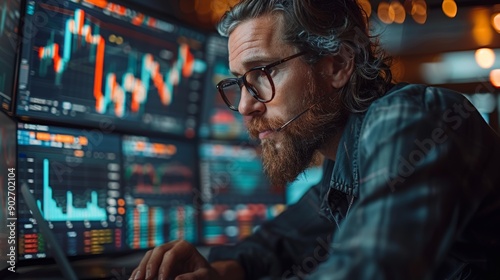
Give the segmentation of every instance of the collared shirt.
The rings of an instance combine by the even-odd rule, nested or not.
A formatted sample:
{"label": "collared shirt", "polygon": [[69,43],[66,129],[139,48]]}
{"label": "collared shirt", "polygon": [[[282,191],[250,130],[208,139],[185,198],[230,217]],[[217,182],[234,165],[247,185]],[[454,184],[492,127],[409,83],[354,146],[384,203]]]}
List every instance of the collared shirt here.
{"label": "collared shirt", "polygon": [[500,140],[466,98],[448,90],[420,85],[397,84],[384,96],[373,102],[365,113],[350,115],[338,147],[335,162],[326,161],[323,180],[306,193],[302,199],[273,220],[266,223],[254,234],[236,245],[212,249],[209,260],[236,259],[244,266],[247,279],[464,279],[487,279],[485,272],[498,273],[500,250],[500,171],[497,163],[500,159]]}

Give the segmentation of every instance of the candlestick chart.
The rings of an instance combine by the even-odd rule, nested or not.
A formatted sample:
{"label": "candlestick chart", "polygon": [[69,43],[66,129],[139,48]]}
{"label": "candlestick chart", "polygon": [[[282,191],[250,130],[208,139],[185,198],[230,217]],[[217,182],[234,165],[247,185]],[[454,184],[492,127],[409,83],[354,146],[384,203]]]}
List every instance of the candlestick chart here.
{"label": "candlestick chart", "polygon": [[21,102],[17,109],[25,114],[48,118],[56,118],[69,121],[92,122],[106,116],[119,126],[126,129],[135,124],[134,129],[152,130],[190,136],[194,133],[196,108],[191,105],[197,97],[203,75],[206,69],[202,47],[203,35],[175,26],[167,30],[162,30],[148,26],[139,25],[132,21],[116,16],[111,16],[103,10],[70,3],[63,8],[41,3],[35,4],[35,10],[50,12],[51,17],[48,24],[40,28],[36,36],[32,39],[30,48],[23,47],[23,57],[27,58],[27,68],[31,71],[27,82],[23,100],[39,100],[37,104]]}

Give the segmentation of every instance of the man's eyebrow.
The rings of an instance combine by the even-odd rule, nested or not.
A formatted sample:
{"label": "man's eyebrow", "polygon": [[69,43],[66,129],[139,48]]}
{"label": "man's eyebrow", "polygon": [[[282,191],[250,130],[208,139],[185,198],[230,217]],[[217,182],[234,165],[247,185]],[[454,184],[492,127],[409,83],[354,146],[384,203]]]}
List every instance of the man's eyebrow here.
{"label": "man's eyebrow", "polygon": [[234,71],[230,70],[230,72],[233,76],[237,77],[242,76],[240,74]]}
{"label": "man's eyebrow", "polygon": [[[272,57],[260,55],[256,55],[242,62],[243,67],[247,70],[245,72],[249,70],[254,67],[263,66],[264,66],[273,62],[279,60],[279,59]],[[237,72],[230,69],[230,73],[237,77],[244,75]]]}

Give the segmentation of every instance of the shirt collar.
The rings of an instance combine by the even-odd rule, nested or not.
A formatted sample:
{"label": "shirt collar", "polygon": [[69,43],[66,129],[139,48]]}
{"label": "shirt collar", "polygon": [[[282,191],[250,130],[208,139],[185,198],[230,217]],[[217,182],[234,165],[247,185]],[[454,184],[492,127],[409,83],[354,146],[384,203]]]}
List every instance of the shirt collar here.
{"label": "shirt collar", "polygon": [[321,184],[320,193],[321,202],[320,207],[320,214],[333,222],[333,217],[330,208],[329,195],[331,190],[335,189],[350,196],[359,197],[359,180],[358,157],[357,151],[358,147],[358,141],[364,114],[350,114],[347,121],[338,146],[335,161],[330,160],[326,160],[324,166],[324,176]]}
{"label": "shirt collar", "polygon": [[350,114],[346,123],[345,128],[341,137],[337,151],[335,162],[329,184],[330,188],[334,188],[347,194],[358,197],[359,191],[359,179],[358,156],[358,145],[361,128],[365,114]]}

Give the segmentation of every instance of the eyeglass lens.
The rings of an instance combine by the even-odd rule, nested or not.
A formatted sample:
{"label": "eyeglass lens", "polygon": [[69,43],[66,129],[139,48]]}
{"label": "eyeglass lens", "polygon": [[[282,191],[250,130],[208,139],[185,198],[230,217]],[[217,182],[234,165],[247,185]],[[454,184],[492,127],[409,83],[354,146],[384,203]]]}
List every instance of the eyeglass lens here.
{"label": "eyeglass lens", "polygon": [[[251,95],[262,101],[268,101],[272,99],[273,95],[273,90],[271,78],[268,73],[263,70],[259,68],[250,71],[244,76],[246,88]],[[236,108],[238,107],[241,97],[242,93],[238,83],[234,82],[235,83],[228,83],[222,86],[223,92],[230,104]]]}

